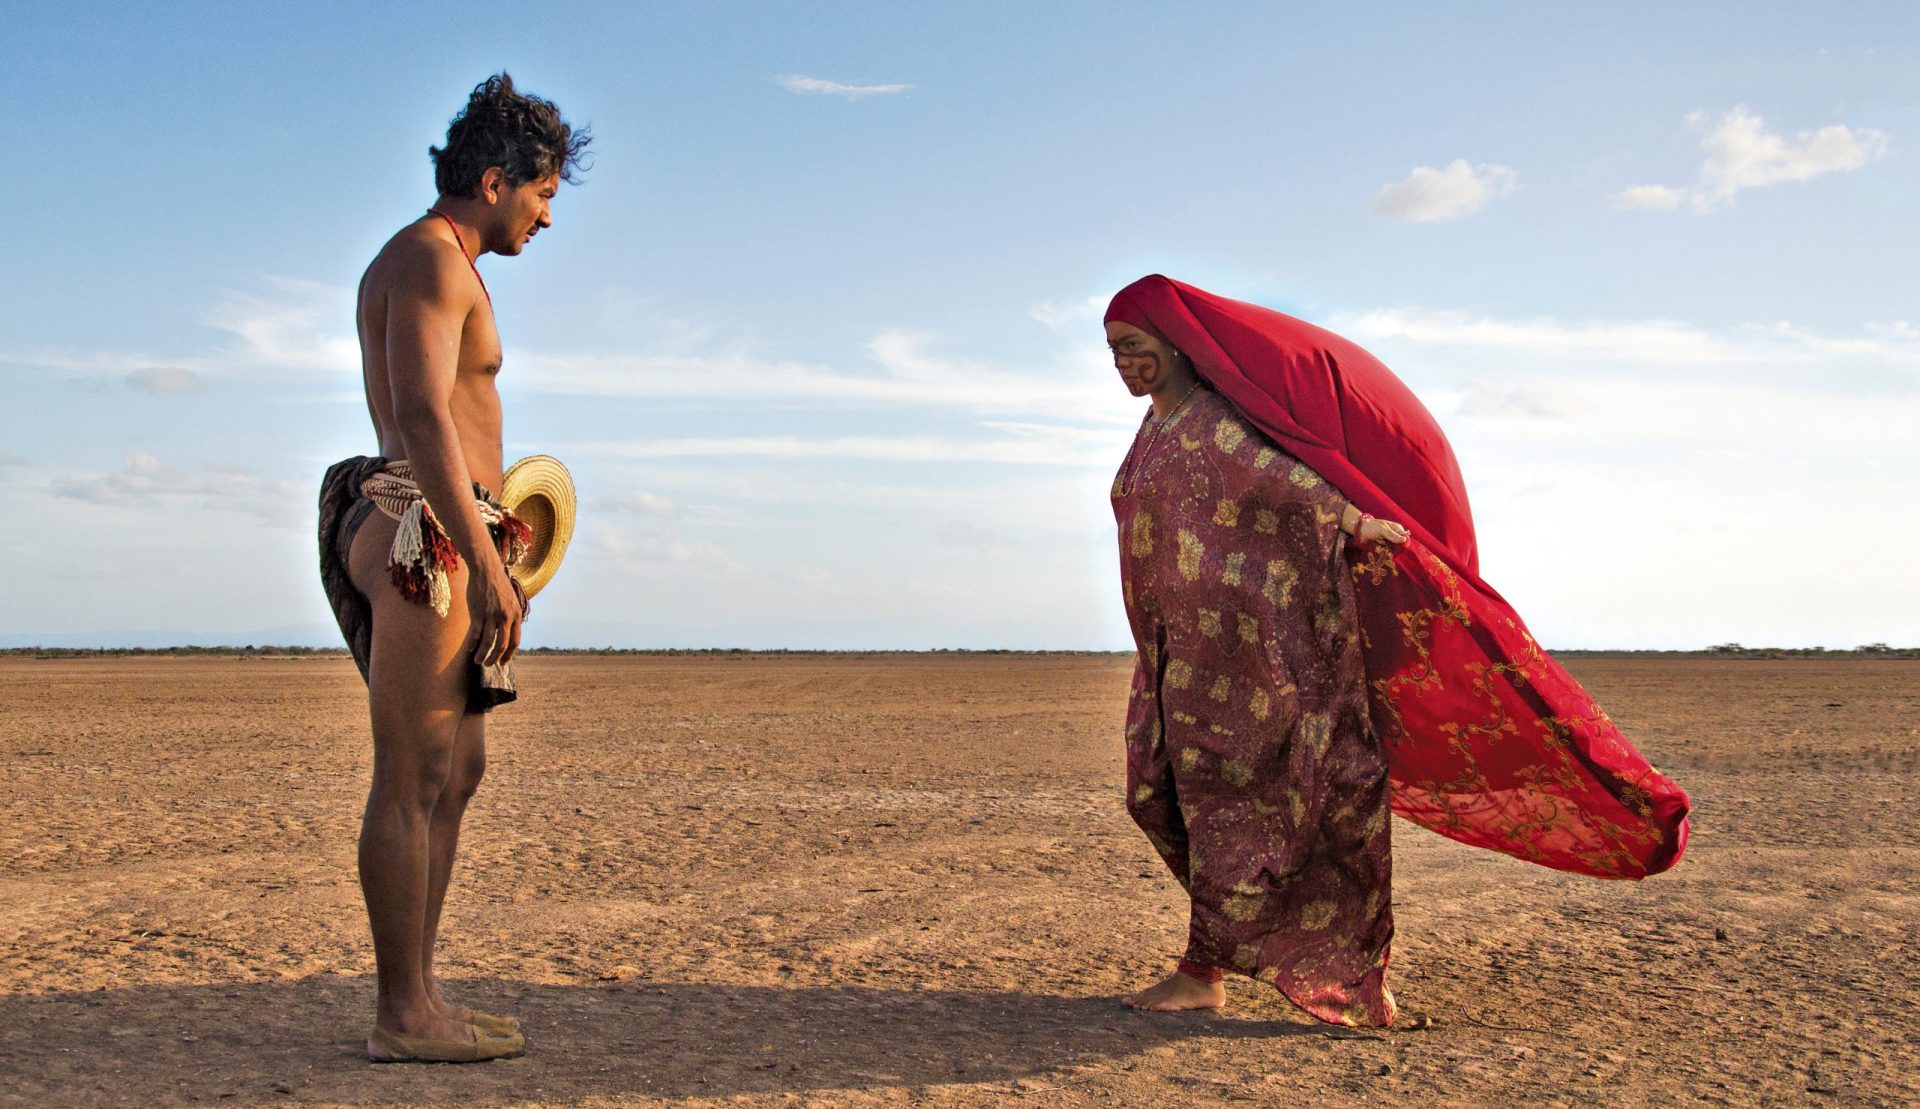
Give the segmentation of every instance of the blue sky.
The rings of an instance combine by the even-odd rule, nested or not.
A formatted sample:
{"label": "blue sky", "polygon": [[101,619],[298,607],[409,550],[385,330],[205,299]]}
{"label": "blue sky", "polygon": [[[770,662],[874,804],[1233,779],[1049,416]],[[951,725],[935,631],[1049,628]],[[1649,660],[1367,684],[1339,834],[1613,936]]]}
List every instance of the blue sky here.
{"label": "blue sky", "polygon": [[1481,528],[1484,570],[1550,646],[1920,643],[1920,574],[1911,569],[1920,489],[1920,211],[1911,151],[1920,127],[1920,16],[1910,4],[1848,4],[1844,20],[1806,5],[1242,4],[12,5],[0,56],[13,147],[52,155],[0,184],[16,227],[0,257],[0,366],[10,397],[0,414],[0,551],[22,586],[0,599],[0,643],[334,641],[312,568],[311,504],[321,468],[372,446],[358,389],[350,292],[375,249],[433,199],[426,152],[472,85],[500,67],[596,132],[594,166],[525,256],[482,259],[506,343],[507,452],[559,454],[573,468],[584,502],[574,548],[527,630],[536,645],[1125,648],[1106,487],[1140,415],[1103,362],[1098,307],[1126,280],[1158,271],[1331,325],[1380,353],[1432,406],[1460,453]]}

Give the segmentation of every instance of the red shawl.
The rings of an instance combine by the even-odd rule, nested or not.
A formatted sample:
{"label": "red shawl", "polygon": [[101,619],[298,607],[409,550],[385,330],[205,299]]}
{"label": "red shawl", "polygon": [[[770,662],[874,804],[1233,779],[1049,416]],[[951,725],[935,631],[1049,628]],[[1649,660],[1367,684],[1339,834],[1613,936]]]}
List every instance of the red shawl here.
{"label": "red shawl", "polygon": [[1687,842],[1689,799],[1683,790],[1649,765],[1581,686],[1537,645],[1514,610],[1479,577],[1476,542],[1464,484],[1451,448],[1430,412],[1382,362],[1338,335],[1280,313],[1153,274],[1117,293],[1105,316],[1152,332],[1189,357],[1200,376],[1281,447],[1320,473],[1364,511],[1408,525],[1414,537],[1401,547],[1355,548],[1353,557],[1374,721],[1387,752],[1397,813],[1446,836],[1563,870],[1611,878],[1638,878],[1667,869],[1678,860]]}

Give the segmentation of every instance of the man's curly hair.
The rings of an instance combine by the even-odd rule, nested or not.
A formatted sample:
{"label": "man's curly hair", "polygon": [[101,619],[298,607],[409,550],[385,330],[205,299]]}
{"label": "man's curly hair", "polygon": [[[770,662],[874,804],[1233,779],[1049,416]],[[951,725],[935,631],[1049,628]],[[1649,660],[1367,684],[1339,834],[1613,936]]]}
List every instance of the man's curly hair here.
{"label": "man's curly hair", "polygon": [[451,120],[444,147],[429,147],[439,193],[451,197],[470,196],[489,167],[500,166],[509,184],[518,185],[556,174],[563,180],[575,184],[586,167],[581,158],[591,140],[589,128],[572,129],[551,101],[517,92],[509,75],[504,70],[474,88],[465,107]]}

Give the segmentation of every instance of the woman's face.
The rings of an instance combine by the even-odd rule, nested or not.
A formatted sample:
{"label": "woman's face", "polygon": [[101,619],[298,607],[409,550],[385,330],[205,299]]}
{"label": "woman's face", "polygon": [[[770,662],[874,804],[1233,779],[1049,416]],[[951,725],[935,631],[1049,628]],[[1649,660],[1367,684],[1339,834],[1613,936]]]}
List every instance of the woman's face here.
{"label": "woman's face", "polygon": [[1146,331],[1127,323],[1117,320],[1106,323],[1107,343],[1112,352],[1115,367],[1131,394],[1136,397],[1150,395],[1168,382],[1175,372],[1176,353],[1170,344]]}

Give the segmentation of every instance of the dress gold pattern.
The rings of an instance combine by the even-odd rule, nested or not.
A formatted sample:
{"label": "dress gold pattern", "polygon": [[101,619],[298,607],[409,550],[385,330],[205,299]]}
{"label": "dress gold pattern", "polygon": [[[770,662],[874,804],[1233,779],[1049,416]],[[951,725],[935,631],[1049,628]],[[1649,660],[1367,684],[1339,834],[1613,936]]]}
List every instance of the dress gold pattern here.
{"label": "dress gold pattern", "polygon": [[1186,961],[1256,977],[1320,1020],[1347,1025],[1386,1025],[1396,1009],[1385,979],[1392,933],[1389,768],[1369,722],[1369,694],[1354,592],[1340,521],[1348,500],[1310,469],[1276,448],[1214,392],[1202,386],[1162,423],[1149,415],[1113,486],[1124,597],[1138,652],[1126,724],[1128,809],[1192,900]]}

